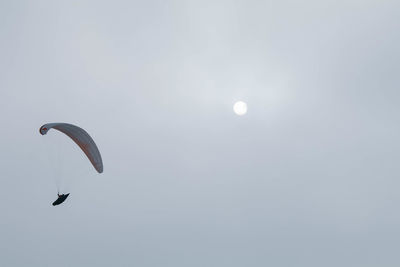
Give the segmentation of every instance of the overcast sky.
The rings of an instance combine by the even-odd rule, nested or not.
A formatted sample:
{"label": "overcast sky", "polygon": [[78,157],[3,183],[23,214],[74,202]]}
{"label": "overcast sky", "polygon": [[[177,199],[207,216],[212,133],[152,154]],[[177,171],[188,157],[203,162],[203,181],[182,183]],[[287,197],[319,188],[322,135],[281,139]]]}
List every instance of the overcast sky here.
{"label": "overcast sky", "polygon": [[[400,2],[396,0],[268,1],[211,0],[193,1],[100,1],[14,1],[0,0],[0,169],[0,266],[42,266],[245,267],[399,266],[400,218],[400,124],[399,57],[400,37]],[[38,128],[47,122],[69,122],[85,128],[96,142],[103,156],[104,174],[98,175],[78,146],[55,129],[41,137]],[[233,113],[232,106],[238,99],[248,103],[248,113],[241,117]],[[54,207],[50,204],[57,198],[57,184],[64,193],[72,193],[63,205]]]}

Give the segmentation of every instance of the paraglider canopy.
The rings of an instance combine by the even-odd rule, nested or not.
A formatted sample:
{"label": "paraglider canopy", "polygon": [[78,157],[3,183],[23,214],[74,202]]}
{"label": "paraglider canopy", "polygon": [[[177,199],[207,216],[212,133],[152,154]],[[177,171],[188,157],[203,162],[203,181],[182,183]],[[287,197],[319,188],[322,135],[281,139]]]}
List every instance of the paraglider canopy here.
{"label": "paraglider canopy", "polygon": [[86,131],[79,127],[71,124],[65,123],[49,123],[40,127],[39,131],[41,135],[46,135],[49,130],[53,128],[65,134],[71,138],[82,150],[86,155],[98,173],[103,173],[103,164],[101,155],[94,141]]}

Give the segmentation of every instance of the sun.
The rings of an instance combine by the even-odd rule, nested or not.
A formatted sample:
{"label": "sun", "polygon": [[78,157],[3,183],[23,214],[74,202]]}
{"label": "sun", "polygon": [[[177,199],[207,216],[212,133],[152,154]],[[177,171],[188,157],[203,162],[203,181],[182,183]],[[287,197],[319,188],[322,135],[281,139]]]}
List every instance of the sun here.
{"label": "sun", "polygon": [[240,116],[245,115],[247,112],[247,105],[246,103],[242,101],[239,101],[234,104],[233,109],[236,114]]}

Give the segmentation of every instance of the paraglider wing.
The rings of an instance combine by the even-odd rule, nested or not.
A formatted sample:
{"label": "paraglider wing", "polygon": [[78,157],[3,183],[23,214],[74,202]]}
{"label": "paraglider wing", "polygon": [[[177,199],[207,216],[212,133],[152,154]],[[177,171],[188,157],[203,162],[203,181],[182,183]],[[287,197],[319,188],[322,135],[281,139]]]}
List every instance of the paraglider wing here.
{"label": "paraglider wing", "polygon": [[86,155],[94,167],[99,173],[103,173],[103,165],[101,155],[94,141],[86,131],[79,127],[71,124],[63,123],[50,123],[43,125],[40,129],[40,134],[45,135],[49,130],[53,128],[65,134],[71,138],[82,150]]}

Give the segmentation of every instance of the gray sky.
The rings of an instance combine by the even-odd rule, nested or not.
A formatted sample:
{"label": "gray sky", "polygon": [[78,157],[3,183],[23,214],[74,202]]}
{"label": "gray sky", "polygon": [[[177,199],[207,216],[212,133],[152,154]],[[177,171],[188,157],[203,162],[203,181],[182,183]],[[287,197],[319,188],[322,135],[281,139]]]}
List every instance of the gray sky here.
{"label": "gray sky", "polygon": [[[117,266],[166,267],[319,266],[399,266],[398,246],[400,238],[399,190],[400,112],[399,70],[400,24],[400,1],[160,1],[12,1],[0,0],[0,122],[2,126],[0,144],[0,266]],[[103,156],[104,174],[98,175],[80,150],[69,139],[54,130],[44,137],[37,130],[46,122],[68,122],[84,127],[96,141]],[[62,181],[71,195],[64,204],[55,208],[50,204],[55,200],[57,191],[55,180]],[[233,114],[232,105],[237,100],[247,101],[249,110],[242,118]]]}

